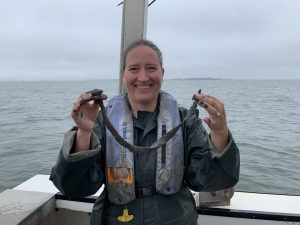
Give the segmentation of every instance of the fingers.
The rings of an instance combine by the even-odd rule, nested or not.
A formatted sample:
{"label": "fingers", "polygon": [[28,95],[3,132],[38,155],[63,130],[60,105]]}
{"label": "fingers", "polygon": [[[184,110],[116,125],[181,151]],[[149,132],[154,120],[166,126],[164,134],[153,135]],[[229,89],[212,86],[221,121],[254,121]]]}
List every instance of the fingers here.
{"label": "fingers", "polygon": [[93,101],[106,100],[107,98],[107,96],[103,94],[102,94],[98,96],[92,96],[92,94],[90,93],[81,93],[75,102],[74,102],[72,111],[75,112],[77,112],[83,104],[84,104],[90,101],[95,100]]}
{"label": "fingers", "polygon": [[107,98],[104,94],[103,97],[101,94],[93,96],[93,93],[81,93],[73,104],[71,115],[73,119],[73,120],[78,128],[79,129],[87,131],[91,131],[93,128],[95,121],[96,120],[99,113],[100,108],[98,103],[96,102],[99,101],[104,100]]}
{"label": "fingers", "polygon": [[203,108],[208,112],[208,116],[207,116],[203,119],[206,124],[207,124],[211,131],[218,131],[227,130],[227,124],[225,110],[224,104],[218,98],[208,95],[200,94],[196,94],[195,93],[194,98],[198,99],[198,105]]}
{"label": "fingers", "polygon": [[203,108],[205,108],[209,115],[213,117],[219,117],[223,116],[223,114],[220,109],[218,109],[215,107],[211,105],[206,102],[199,102],[199,105]]}
{"label": "fingers", "polygon": [[74,103],[73,106],[72,112],[73,110],[73,112],[77,112],[80,109],[81,105],[82,105],[92,97],[92,95],[90,94],[85,93],[81,93]]}
{"label": "fingers", "polygon": [[225,111],[223,102],[222,102],[217,98],[209,95],[199,94],[195,94],[195,99],[196,97],[199,101],[199,103],[198,103],[202,108],[206,109],[210,116],[215,117],[220,117],[225,115]]}

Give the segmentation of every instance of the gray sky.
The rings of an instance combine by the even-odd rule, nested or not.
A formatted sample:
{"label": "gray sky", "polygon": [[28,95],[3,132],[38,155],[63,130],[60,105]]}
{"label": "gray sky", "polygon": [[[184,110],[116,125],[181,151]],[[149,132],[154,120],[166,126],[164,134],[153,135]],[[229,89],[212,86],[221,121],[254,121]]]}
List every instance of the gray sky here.
{"label": "gray sky", "polygon": [[[203,77],[250,79],[300,79],[300,0],[177,0],[173,1],[163,0],[158,0],[148,9],[148,24],[147,37],[158,45],[163,52],[166,72],[166,78]],[[0,0],[0,80],[69,80],[118,78],[120,52],[122,6],[116,6],[121,0]]]}

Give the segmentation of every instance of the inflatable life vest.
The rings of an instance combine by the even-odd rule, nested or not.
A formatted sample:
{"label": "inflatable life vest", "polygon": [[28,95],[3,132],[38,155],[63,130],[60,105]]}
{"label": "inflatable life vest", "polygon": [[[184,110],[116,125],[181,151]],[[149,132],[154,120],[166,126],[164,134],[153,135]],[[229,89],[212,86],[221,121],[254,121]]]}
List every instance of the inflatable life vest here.
{"label": "inflatable life vest", "polygon": [[[111,202],[117,204],[125,204],[135,199],[135,197],[134,154],[127,149],[117,143],[108,129],[106,129],[106,173],[108,196]],[[156,192],[168,195],[174,194],[180,190],[182,182],[184,170],[184,151],[182,129],[180,128],[171,140],[167,142],[166,146],[164,148],[164,154],[162,154],[162,148],[157,149],[156,182]],[[126,101],[126,95],[122,94],[112,98],[107,105],[107,114],[115,128],[119,130],[119,134],[128,142],[133,144],[134,132],[132,113]],[[160,94],[160,108],[157,120],[157,139],[164,135],[163,134],[171,129],[181,122],[178,105],[175,99],[168,93],[161,91]]]}

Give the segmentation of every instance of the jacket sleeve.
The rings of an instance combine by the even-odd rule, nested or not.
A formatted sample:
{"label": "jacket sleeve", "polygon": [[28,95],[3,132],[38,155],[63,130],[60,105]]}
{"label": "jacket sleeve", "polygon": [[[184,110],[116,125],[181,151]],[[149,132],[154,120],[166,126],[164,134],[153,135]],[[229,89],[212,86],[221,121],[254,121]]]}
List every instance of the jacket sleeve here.
{"label": "jacket sleeve", "polygon": [[239,154],[239,150],[231,134],[228,146],[226,148],[222,154],[216,154],[213,148],[213,144],[211,143],[210,138],[202,123],[201,119],[193,117],[186,121],[183,127],[185,150],[185,171],[184,180],[191,189],[195,191],[214,191],[232,187],[238,182],[239,178],[240,159]]}
{"label": "jacket sleeve", "polygon": [[102,132],[100,128],[96,126],[92,134],[91,141],[91,149],[86,151],[76,153],[72,153],[72,150],[77,131],[75,128],[65,134],[63,144],[61,149],[56,163],[51,172],[50,179],[59,190],[59,191],[65,195],[75,197],[82,197],[91,195],[97,192],[102,185],[105,181],[104,166],[104,153],[103,155],[104,148],[101,147],[102,143],[100,144],[99,137],[101,141]]}

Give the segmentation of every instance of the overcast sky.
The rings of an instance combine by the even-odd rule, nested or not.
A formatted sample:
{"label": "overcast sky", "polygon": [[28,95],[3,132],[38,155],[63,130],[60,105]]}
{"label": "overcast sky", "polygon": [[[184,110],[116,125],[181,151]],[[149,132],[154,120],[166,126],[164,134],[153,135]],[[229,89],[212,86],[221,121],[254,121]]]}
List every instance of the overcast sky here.
{"label": "overcast sky", "polygon": [[[166,74],[165,78],[206,77],[237,79],[300,79],[300,0],[173,0],[157,0],[148,10],[147,38],[155,42],[163,51]],[[0,0],[0,80],[66,80],[118,78],[121,30],[122,6],[117,6],[120,0]]]}

